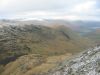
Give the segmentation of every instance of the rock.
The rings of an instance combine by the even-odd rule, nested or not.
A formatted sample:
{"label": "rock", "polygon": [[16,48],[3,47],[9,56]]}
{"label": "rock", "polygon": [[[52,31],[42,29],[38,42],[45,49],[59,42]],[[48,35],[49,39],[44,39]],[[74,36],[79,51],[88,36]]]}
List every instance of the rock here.
{"label": "rock", "polygon": [[76,57],[73,59],[71,59],[67,64],[66,62],[63,68],[63,66],[58,70],[54,71],[51,73],[48,74],[51,75],[100,75],[100,47],[97,47],[89,49],[88,50],[80,54]]}

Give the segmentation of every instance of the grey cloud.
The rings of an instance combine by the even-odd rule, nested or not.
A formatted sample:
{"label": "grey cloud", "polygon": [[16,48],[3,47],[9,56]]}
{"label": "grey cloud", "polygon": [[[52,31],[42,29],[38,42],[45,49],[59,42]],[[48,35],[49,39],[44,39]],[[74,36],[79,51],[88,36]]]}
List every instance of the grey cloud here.
{"label": "grey cloud", "polygon": [[[46,17],[55,16],[62,16],[66,15],[64,16],[68,15],[87,16],[87,17],[90,16],[96,16],[97,13],[99,15],[98,11],[94,11],[95,9],[99,9],[99,6],[94,9],[91,10],[93,10],[90,14],[86,13],[87,14],[80,13],[70,12],[71,9],[72,11],[75,6],[84,2],[91,1],[96,1],[94,0],[4,0],[9,2],[8,3],[8,4],[4,6],[2,7],[4,8],[0,8],[0,16],[3,17],[7,18],[8,17],[12,17],[18,15],[20,15],[25,12],[34,12],[38,11],[47,12],[54,12],[58,15],[46,15]],[[38,17],[40,16],[41,18],[41,15],[37,16],[34,17]],[[96,0],[97,2],[100,0]],[[20,16],[23,17],[23,16],[24,15]]]}
{"label": "grey cloud", "polygon": [[7,0],[10,1],[7,3],[9,3],[2,11],[12,12],[16,12],[29,11],[39,11],[37,10],[41,11],[39,10],[44,11],[54,11],[61,10],[65,8],[68,9],[72,7],[74,5],[78,3],[83,1],[84,0],[79,1],[81,0],[9,0],[11,1]]}

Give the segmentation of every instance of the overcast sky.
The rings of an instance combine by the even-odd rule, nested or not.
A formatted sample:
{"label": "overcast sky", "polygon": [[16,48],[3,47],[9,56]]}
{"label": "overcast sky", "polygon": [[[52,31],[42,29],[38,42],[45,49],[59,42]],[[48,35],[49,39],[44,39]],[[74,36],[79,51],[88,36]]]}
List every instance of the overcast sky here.
{"label": "overcast sky", "polygon": [[100,20],[100,0],[0,0],[0,19],[18,19],[22,18],[33,19],[58,19],[73,20]]}

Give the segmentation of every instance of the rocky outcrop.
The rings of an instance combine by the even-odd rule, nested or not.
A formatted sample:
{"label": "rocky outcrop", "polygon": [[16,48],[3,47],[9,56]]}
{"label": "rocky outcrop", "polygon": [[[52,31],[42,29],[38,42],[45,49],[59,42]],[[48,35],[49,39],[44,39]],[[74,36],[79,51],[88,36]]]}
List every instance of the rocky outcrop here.
{"label": "rocky outcrop", "polygon": [[65,61],[64,64],[63,62],[61,66],[64,65],[64,66],[54,72],[48,75],[100,75],[100,47],[96,47],[94,48],[88,49],[88,51],[86,51],[80,54],[68,62],[69,61]]}

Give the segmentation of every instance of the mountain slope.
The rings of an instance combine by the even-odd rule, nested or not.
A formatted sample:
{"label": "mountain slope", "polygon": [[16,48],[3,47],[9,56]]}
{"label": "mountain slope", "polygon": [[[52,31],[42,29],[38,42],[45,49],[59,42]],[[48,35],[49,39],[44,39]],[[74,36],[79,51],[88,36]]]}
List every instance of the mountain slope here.
{"label": "mountain slope", "polygon": [[[90,43],[88,40],[81,37],[79,35],[68,28],[64,26],[53,27],[49,27],[38,25],[28,24],[30,25],[25,24],[25,25],[18,24],[16,25],[5,25],[0,28],[0,69],[1,69],[0,71],[5,70],[3,66],[7,65],[9,63],[14,61],[20,57],[25,55],[29,55],[34,54],[39,55],[36,57],[40,59],[42,60],[44,60],[40,58],[38,57],[43,57],[45,61],[46,58],[53,56],[57,56],[62,55],[67,53],[70,54],[74,54],[83,50],[85,49],[83,48],[87,48],[92,45]],[[39,59],[35,59],[37,60]],[[41,63],[43,63],[42,61]],[[40,65],[39,63],[38,65]],[[25,62],[26,64],[26,61]]]}

